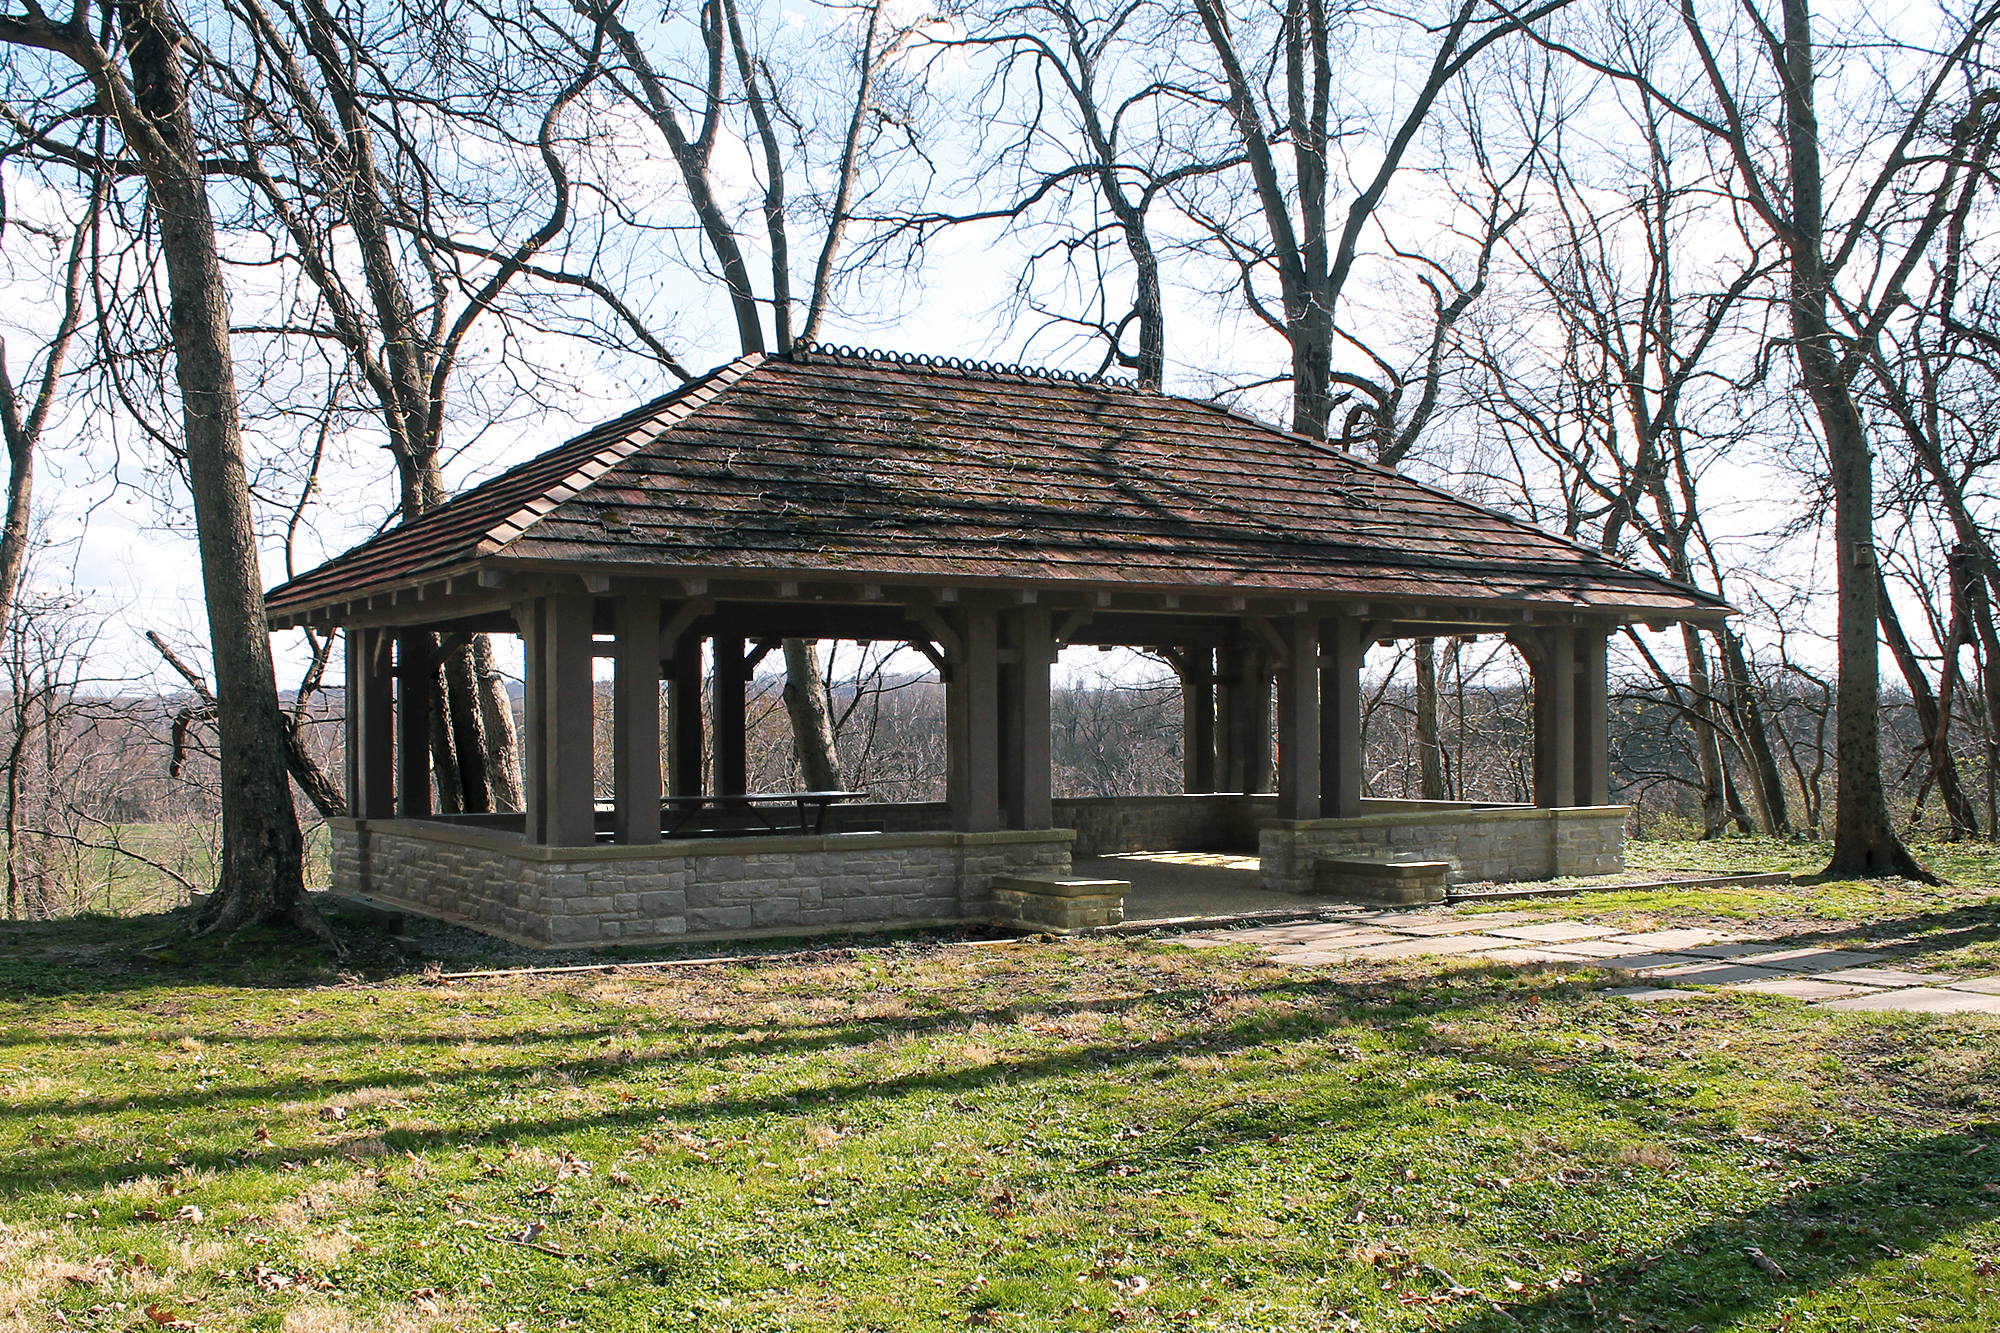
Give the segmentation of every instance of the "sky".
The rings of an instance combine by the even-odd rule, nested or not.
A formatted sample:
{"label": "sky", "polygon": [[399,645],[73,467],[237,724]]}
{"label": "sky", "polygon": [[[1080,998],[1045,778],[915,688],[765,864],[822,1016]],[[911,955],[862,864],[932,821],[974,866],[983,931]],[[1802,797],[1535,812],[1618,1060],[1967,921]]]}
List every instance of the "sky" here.
{"label": "sky", "polygon": [[[199,655],[204,636],[197,563],[180,488],[146,475],[146,453],[125,433],[107,431],[80,406],[53,429],[40,494],[48,545],[35,570],[42,585],[80,592],[114,621],[101,651],[107,677],[159,678],[159,664],[141,636],[150,628]],[[1024,250],[992,226],[947,231],[931,243],[922,273],[887,273],[828,322],[822,341],[983,359],[1047,361],[1075,351],[1061,337],[1001,316]],[[448,479],[455,488],[474,483],[672,386],[664,372],[607,363],[547,335],[531,335],[568,385],[553,411],[523,411],[499,390],[458,410]],[[1169,287],[1169,387],[1200,392],[1218,372],[1246,379],[1280,370],[1285,360],[1282,341],[1229,306],[1182,287]],[[1778,592],[1813,579],[1818,560],[1811,537],[1776,554],[1758,548],[1756,539],[1798,503],[1761,459],[1718,460],[1703,489],[1719,538],[1744,552],[1742,564]],[[387,456],[363,432],[332,442],[337,465],[329,468],[296,557],[304,568],[365,537],[383,522],[394,501]],[[668,266],[656,267],[640,290],[649,314],[673,328],[684,364],[700,371],[734,356],[735,338],[708,285]],[[8,325],[17,381],[21,351],[47,316],[48,258],[17,225],[0,238],[0,322]],[[1404,177],[1392,191],[1384,222],[1400,239],[1438,234],[1447,222],[1435,204],[1439,177]],[[677,183],[637,129],[620,177],[664,210],[678,207]],[[717,154],[728,202],[741,209],[754,201],[755,181],[744,145],[726,135]],[[247,322],[267,303],[266,278],[252,265],[232,270],[236,318]],[[18,221],[54,206],[12,166],[6,166],[9,213]],[[305,658],[302,635],[287,632],[274,638],[281,688],[297,679]],[[1374,315],[1350,314],[1365,336],[1392,339],[1402,310],[1385,300]],[[299,447],[281,420],[255,447],[279,455]],[[268,542],[263,551],[267,586],[286,577],[281,546]],[[1245,405],[1267,417],[1282,418],[1283,400],[1274,390]],[[1153,666],[1114,657],[1086,668],[1152,672]],[[256,258],[255,238],[237,238],[236,258]],[[1358,140],[1352,167],[1366,171],[1366,138]],[[460,383],[478,386],[486,369],[475,362]],[[789,8],[791,26],[810,26],[809,10]]]}

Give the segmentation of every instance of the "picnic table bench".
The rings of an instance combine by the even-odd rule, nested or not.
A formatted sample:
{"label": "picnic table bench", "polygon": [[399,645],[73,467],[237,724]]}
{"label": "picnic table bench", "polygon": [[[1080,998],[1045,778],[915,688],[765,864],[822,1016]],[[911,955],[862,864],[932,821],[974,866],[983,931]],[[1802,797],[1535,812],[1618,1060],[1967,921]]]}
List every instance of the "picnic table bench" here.
{"label": "picnic table bench", "polygon": [[818,834],[824,831],[827,809],[837,803],[866,800],[868,791],[807,791],[795,792],[670,796],[662,798],[663,836],[668,838],[752,834]]}

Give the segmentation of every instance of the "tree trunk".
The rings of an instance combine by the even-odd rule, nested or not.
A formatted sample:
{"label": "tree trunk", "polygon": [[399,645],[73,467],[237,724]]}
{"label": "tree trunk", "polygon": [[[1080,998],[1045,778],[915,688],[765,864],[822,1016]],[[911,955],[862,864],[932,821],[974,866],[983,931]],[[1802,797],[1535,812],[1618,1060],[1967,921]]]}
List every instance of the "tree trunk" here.
{"label": "tree trunk", "polygon": [[327,929],[310,914],[303,895],[302,840],[288,781],[285,719],[279,704],[263,603],[252,508],[243,460],[226,297],[212,216],[199,161],[179,49],[183,38],[158,0],[127,0],[117,10],[138,99],[162,148],[141,154],[170,294],[170,330],[182,403],[186,467],[194,515],[214,665],[223,842],[217,889],[195,925],[203,933],[285,920],[323,934]]}
{"label": "tree trunk", "polygon": [[451,726],[453,710],[442,662],[438,660],[438,635],[422,634],[415,640],[432,660],[424,672],[425,690],[429,713],[428,738],[432,761],[432,770],[439,814],[457,814],[465,809],[463,799],[464,785]]}
{"label": "tree trunk", "polygon": [[1729,817],[1725,792],[1726,778],[1714,721],[1714,698],[1711,678],[1699,631],[1694,625],[1684,623],[1681,628],[1688,669],[1695,744],[1702,782],[1703,839],[1716,838],[1726,829]]}
{"label": "tree trunk", "polygon": [[1449,800],[1444,777],[1439,718],[1435,639],[1419,638],[1416,642],[1416,689],[1415,700],[1416,728],[1420,765],[1420,797],[1427,801]]}
{"label": "tree trunk", "polygon": [[[1884,582],[1878,578],[1877,596],[1881,631],[1910,691],[1927,762],[1926,787],[1933,776],[1945,805],[1953,838],[1977,834],[1978,824],[1976,811],[1960,785],[1956,763],[1948,748],[1949,713],[1941,704],[1904,632]],[[1923,791],[1919,790],[1917,812],[1921,814]]]}
{"label": "tree trunk", "polygon": [[1784,784],[1761,707],[1756,696],[1742,641],[1725,623],[1717,631],[1728,681],[1728,696],[1754,770],[1755,785],[1766,828],[1772,835],[1791,836],[1792,830]]}
{"label": "tree trunk", "polygon": [[810,791],[835,791],[843,789],[836,753],[829,694],[817,657],[815,641],[787,639],[782,642],[788,677],[782,693],[793,728],[802,779]]}
{"label": "tree trunk", "polygon": [[1836,796],[1834,850],[1824,873],[1829,876],[1903,876],[1935,884],[1938,879],[1916,861],[1898,838],[1889,811],[1881,772],[1877,569],[1874,549],[1872,456],[1827,317],[1831,285],[1823,251],[1823,187],[1814,94],[1814,65],[1808,0],[1783,0],[1787,153],[1793,208],[1787,247],[1790,269],[1789,316],[1803,383],[1823,430],[1834,506],[1834,551],[1837,559],[1838,663],[1835,740]]}
{"label": "tree trunk", "polygon": [[489,635],[481,634],[472,637],[473,673],[477,682],[477,697],[490,809],[497,812],[517,812],[525,809],[518,743],[511,694],[494,658]]}

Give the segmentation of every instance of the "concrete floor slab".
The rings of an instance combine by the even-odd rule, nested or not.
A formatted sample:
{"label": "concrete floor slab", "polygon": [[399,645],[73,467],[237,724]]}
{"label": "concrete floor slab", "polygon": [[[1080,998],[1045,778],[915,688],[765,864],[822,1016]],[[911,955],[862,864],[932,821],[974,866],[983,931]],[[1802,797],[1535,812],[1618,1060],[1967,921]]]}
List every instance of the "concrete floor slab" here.
{"label": "concrete floor slab", "polygon": [[1514,942],[1489,936],[1453,936],[1433,939],[1415,939],[1371,946],[1354,950],[1351,956],[1358,959],[1390,959],[1426,956],[1463,954],[1499,948],[1518,947]]}
{"label": "concrete floor slab", "polygon": [[1623,971],[1634,971],[1709,963],[1713,961],[1688,953],[1666,952],[1627,954],[1603,957],[1598,964],[1608,969]]}
{"label": "concrete floor slab", "polygon": [[1555,921],[1531,925],[1508,927],[1491,930],[1492,934],[1506,938],[1541,943],[1560,943],[1614,935],[1614,931],[1608,928],[1593,927],[1572,921]]}
{"label": "concrete floor slab", "polygon": [[1431,937],[1478,932],[1486,928],[1475,919],[1448,920],[1406,924],[1379,921],[1375,923],[1403,934],[1420,937]]}
{"label": "concrete floor slab", "polygon": [[1915,972],[1892,968],[1856,967],[1814,974],[1815,980],[1883,988],[1896,988],[1914,986],[1948,985],[1953,978],[1948,974]]}
{"label": "concrete floor slab", "polygon": [[1783,972],[1722,961],[1697,965],[1646,970],[1645,975],[1651,978],[1687,985],[1729,985],[1737,983],[1776,980],[1785,977]]}
{"label": "concrete floor slab", "polygon": [[2000,995],[2000,976],[1980,978],[1950,983],[1946,988],[1977,993]]}
{"label": "concrete floor slab", "polygon": [[1496,912],[1470,912],[1463,914],[1461,918],[1482,930],[1490,930],[1496,927],[1509,926],[1534,921],[1536,914],[1527,912],[1508,911]]}
{"label": "concrete floor slab", "polygon": [[1635,986],[1609,989],[1600,993],[1610,997],[1626,999],[1638,1003],[1678,999],[1707,999],[1707,993],[1663,987]]}
{"label": "concrete floor slab", "polygon": [[1574,964],[1589,961],[1571,955],[1558,952],[1552,949],[1515,947],[1485,950],[1478,953],[1477,957],[1509,964],[1564,963]]}
{"label": "concrete floor slab", "polygon": [[1783,946],[1765,941],[1749,940],[1745,941],[1688,947],[1680,951],[1710,958],[1742,958],[1784,952]]}
{"label": "concrete floor slab", "polygon": [[1919,1012],[1947,1013],[1964,1012],[2000,1014],[2000,996],[1948,989],[1910,988],[1828,1001],[1823,1008],[1846,1011]]}
{"label": "concrete floor slab", "polygon": [[1748,993],[1776,996],[1804,1001],[1816,1001],[1879,993],[1862,986],[1833,984],[1801,976],[1728,985],[1726,989]]}
{"label": "concrete floor slab", "polygon": [[1784,950],[1755,956],[1756,966],[1816,972],[1870,965],[1884,960],[1884,955],[1819,947]]}
{"label": "concrete floor slab", "polygon": [[1544,946],[1550,951],[1579,959],[1593,960],[1614,958],[1632,955],[1631,945],[1615,940],[1581,940]]}
{"label": "concrete floor slab", "polygon": [[1331,911],[1349,905],[1350,901],[1335,895],[1274,893],[1263,889],[1258,857],[1232,853],[1159,852],[1118,854],[1075,860],[1071,874],[1080,878],[1104,878],[1128,881],[1132,885],[1125,898],[1126,924],[1206,917],[1227,917],[1278,910]]}
{"label": "concrete floor slab", "polygon": [[1710,946],[1715,944],[1732,942],[1733,937],[1711,930],[1689,928],[1685,929],[1666,929],[1611,936],[1614,941],[1650,949],[1671,950],[1686,950],[1695,946]]}

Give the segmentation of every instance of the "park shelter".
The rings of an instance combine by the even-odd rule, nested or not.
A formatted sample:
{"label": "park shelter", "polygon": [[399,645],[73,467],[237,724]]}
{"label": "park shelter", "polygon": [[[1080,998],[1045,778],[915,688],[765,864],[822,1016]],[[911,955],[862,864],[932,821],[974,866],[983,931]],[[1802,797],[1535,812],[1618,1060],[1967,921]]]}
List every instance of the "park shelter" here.
{"label": "park shelter", "polygon": [[[1729,609],[1709,593],[1640,571],[1517,519],[1213,403],[1057,372],[845,349],[804,348],[782,355],[750,354],[508,471],[276,588],[266,597],[271,626],[345,631],[349,817],[333,820],[333,887],[533,943],[568,944],[990,919],[994,876],[1064,875],[1075,853],[1254,845],[1273,893],[1309,888],[1322,856],[1437,857],[1460,879],[1531,878],[1619,869],[1625,809],[1608,804],[1606,637],[1624,624],[1716,619]],[[909,643],[935,662],[946,688],[946,801],[837,806],[823,827],[752,836],[663,837],[662,799],[745,792],[744,692],[757,658],[785,637]],[[1534,720],[1532,806],[1374,800],[1364,794],[1361,680],[1370,646],[1443,635],[1505,635],[1529,660]],[[1152,648],[1175,665],[1185,688],[1184,792],[1156,797],[1056,800],[1049,754],[1050,665],[1071,644]],[[445,815],[432,810],[428,734],[435,634],[518,634],[525,643],[524,811]],[[600,792],[593,775],[593,661],[613,661],[612,782]]]}

